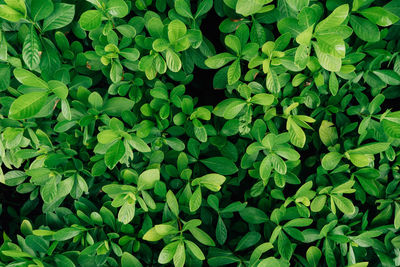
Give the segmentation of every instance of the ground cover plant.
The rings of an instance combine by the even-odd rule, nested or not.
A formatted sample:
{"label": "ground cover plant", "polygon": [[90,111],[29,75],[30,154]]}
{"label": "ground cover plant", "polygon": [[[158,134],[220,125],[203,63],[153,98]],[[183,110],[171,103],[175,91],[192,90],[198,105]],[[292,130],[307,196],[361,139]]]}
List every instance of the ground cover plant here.
{"label": "ground cover plant", "polygon": [[0,266],[53,266],[66,267],[117,266],[128,267],[169,265],[174,266],[400,266],[400,108],[400,1],[346,0],[131,0],[0,0],[0,204]]}

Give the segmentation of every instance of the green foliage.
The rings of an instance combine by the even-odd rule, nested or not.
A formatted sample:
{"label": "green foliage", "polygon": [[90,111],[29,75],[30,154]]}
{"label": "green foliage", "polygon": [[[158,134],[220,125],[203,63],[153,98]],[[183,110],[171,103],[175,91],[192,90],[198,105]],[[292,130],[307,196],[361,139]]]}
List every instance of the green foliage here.
{"label": "green foliage", "polygon": [[[397,103],[400,98],[400,1],[335,0],[91,0],[83,1],[21,0],[3,0],[0,4],[0,229],[3,233],[0,248],[0,266],[112,266],[133,267],[166,265],[183,266],[400,266],[400,149],[400,111]],[[201,105],[209,100],[211,87],[222,90],[226,96],[215,105]],[[208,69],[213,75],[211,85],[200,74],[199,69]],[[221,19],[210,29],[210,11]],[[203,94],[195,96],[194,87],[203,89]]]}

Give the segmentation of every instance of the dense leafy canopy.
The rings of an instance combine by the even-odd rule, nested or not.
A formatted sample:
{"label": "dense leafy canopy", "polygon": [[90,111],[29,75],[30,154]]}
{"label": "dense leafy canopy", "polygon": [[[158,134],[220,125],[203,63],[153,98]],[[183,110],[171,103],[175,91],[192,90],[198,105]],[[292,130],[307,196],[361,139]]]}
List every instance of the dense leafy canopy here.
{"label": "dense leafy canopy", "polygon": [[[1,0],[0,6],[0,229],[3,233],[0,248],[0,266],[112,266],[133,267],[169,264],[176,266],[358,266],[400,266],[400,113],[398,103],[400,99],[400,1],[344,0],[65,0]],[[213,88],[223,90],[225,97],[215,105],[201,105],[191,89],[200,68],[214,71],[212,84],[201,83],[206,99]],[[211,14],[221,20],[212,29],[202,27]],[[210,33],[217,30],[219,39]]]}

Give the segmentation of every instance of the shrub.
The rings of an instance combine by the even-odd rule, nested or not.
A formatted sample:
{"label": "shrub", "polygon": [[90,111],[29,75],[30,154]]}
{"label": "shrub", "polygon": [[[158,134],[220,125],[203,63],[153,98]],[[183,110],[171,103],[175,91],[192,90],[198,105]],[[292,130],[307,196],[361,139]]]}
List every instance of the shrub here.
{"label": "shrub", "polygon": [[0,249],[0,266],[150,266],[168,264],[176,266],[368,266],[400,266],[400,177],[399,173],[400,113],[395,107],[400,97],[400,23],[400,1],[342,0],[315,1],[305,0],[86,0],[3,0],[0,5],[0,119],[0,209],[3,240]]}

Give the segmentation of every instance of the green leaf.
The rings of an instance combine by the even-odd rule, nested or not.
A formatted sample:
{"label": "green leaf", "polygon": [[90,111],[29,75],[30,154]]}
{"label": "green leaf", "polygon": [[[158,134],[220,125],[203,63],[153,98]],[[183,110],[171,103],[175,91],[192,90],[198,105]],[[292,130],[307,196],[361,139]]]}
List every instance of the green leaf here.
{"label": "green leaf", "polygon": [[155,183],[160,180],[160,173],[159,169],[150,169],[145,171],[139,175],[138,180],[138,189],[147,190],[154,188]]}
{"label": "green leaf", "polygon": [[63,100],[64,100],[67,98],[68,94],[68,90],[67,86],[63,83],[59,81],[55,80],[52,80],[48,82],[49,89],[58,97]]}
{"label": "green leaf", "polygon": [[236,13],[242,15],[246,17],[254,14],[261,10],[264,4],[271,2],[271,1],[251,0],[238,0],[236,6],[236,10],[235,8]]}
{"label": "green leaf", "polygon": [[36,32],[36,29],[32,26],[31,26],[25,38],[22,51],[22,57],[25,63],[28,67],[31,70],[35,69],[39,66],[40,60],[40,43],[39,38]]}
{"label": "green leaf", "polygon": [[380,39],[380,32],[378,27],[374,24],[368,20],[357,16],[352,15],[350,18],[350,24],[352,27],[356,35],[362,40],[368,42],[378,42]]}
{"label": "green leaf", "polygon": [[392,70],[376,70],[372,72],[379,77],[382,81],[390,85],[400,85],[400,75],[394,71]]}
{"label": "green leaf", "polygon": [[278,94],[280,91],[281,86],[279,80],[279,79],[276,73],[271,68],[267,75],[266,84],[266,88],[267,86],[268,91],[274,94]]}
{"label": "green leaf", "polygon": [[110,76],[110,78],[113,83],[117,83],[121,81],[122,79],[123,74],[123,70],[122,65],[118,62],[120,61],[113,61],[111,65]]}
{"label": "green leaf", "polygon": [[280,231],[278,238],[278,250],[282,258],[289,260],[290,259],[293,252],[292,244],[286,234],[282,231]]}
{"label": "green leaf", "polygon": [[333,170],[339,163],[342,157],[342,156],[340,153],[336,152],[329,152],[329,153],[325,155],[322,159],[321,163],[322,167],[326,170]]}
{"label": "green leaf", "polygon": [[172,260],[177,248],[179,241],[174,241],[176,242],[172,242],[166,245],[161,251],[158,258],[158,263],[162,264],[166,264],[170,262]]}
{"label": "green leaf", "polygon": [[319,262],[322,255],[322,253],[318,247],[312,246],[310,247],[309,247],[306,253],[307,262],[310,264],[310,267],[317,267]]}
{"label": "green leaf", "polygon": [[319,135],[322,142],[325,146],[330,146],[335,145],[338,139],[338,136],[336,128],[333,123],[325,120],[323,120],[319,129]]}
{"label": "green leaf", "polygon": [[14,9],[7,5],[0,5],[0,17],[6,20],[13,22],[17,22],[22,19],[25,18],[25,15],[18,11]]}
{"label": "green leaf", "polygon": [[43,26],[42,30],[43,32],[61,28],[71,23],[74,17],[75,11],[75,6],[70,4],[62,3],[57,3],[55,4],[54,5],[54,10],[52,14],[43,21]]}
{"label": "green leaf", "polygon": [[[31,254],[24,252],[16,250],[10,250],[4,249],[3,251],[2,249],[2,254],[4,254],[6,256],[14,258],[33,258],[33,256]],[[1,10],[1,6],[0,8]]]}
{"label": "green leaf", "polygon": [[194,228],[189,229],[190,233],[192,234],[194,238],[202,244],[208,246],[215,246],[215,244],[211,237],[205,232],[202,230],[196,227]]}
{"label": "green leaf", "polygon": [[325,207],[327,196],[325,195],[318,195],[320,196],[315,197],[312,202],[310,207],[312,212],[319,212]]}
{"label": "green leaf", "polygon": [[217,242],[221,245],[222,245],[226,242],[227,238],[227,229],[225,224],[221,217],[222,216],[218,216],[218,219],[216,227],[216,236]]}
{"label": "green leaf", "polygon": [[227,47],[231,49],[238,55],[240,54],[241,50],[241,44],[240,40],[237,36],[233,35],[227,35],[225,38],[225,43]]}
{"label": "green leaf", "polygon": [[210,158],[201,160],[200,161],[210,169],[215,172],[222,175],[231,175],[237,172],[239,170],[238,169],[234,163],[230,159],[223,157],[214,157]]}
{"label": "green leaf", "polygon": [[389,148],[390,144],[391,143],[376,142],[374,143],[370,143],[354,149],[347,151],[348,153],[367,154],[375,154],[383,152]]}
{"label": "green leaf", "polygon": [[129,13],[129,9],[128,6],[124,0],[109,0],[107,3],[107,13],[114,17],[121,18],[125,17]]}
{"label": "green leaf", "polygon": [[204,186],[210,190],[216,192],[220,190],[222,184],[225,182],[226,178],[223,176],[219,174],[211,173],[212,174],[207,174],[199,178],[194,179],[192,182],[192,186],[200,185]]}
{"label": "green leaf", "polygon": [[199,186],[198,186],[190,198],[189,205],[190,212],[194,212],[200,208],[202,201],[201,187]]}
{"label": "green leaf", "polygon": [[171,190],[169,190],[166,195],[166,199],[168,207],[169,207],[173,214],[178,217],[179,213],[179,206],[177,200],[175,196]]}
{"label": "green leaf", "polygon": [[261,239],[261,234],[258,232],[252,231],[247,233],[243,236],[238,243],[235,249],[235,251],[238,251],[246,249],[253,246]]}
{"label": "green leaf", "polygon": [[240,215],[243,220],[250,224],[259,224],[264,223],[266,222],[268,218],[266,214],[261,210],[253,207],[247,207],[238,213],[240,214]]}
{"label": "green leaf", "polygon": [[317,32],[329,29],[330,28],[335,27],[340,25],[344,22],[348,15],[349,9],[349,4],[345,4],[338,7],[327,17],[316,25],[316,27],[315,31]]}
{"label": "green leaf", "polygon": [[400,204],[396,202],[395,205],[395,211],[394,226],[397,230],[398,229],[400,228]]}
{"label": "green leaf", "polygon": [[231,85],[238,81],[240,79],[241,73],[240,61],[241,60],[237,59],[229,66],[227,76],[228,84]]}
{"label": "green leaf", "polygon": [[69,227],[68,227],[57,231],[53,236],[53,239],[57,241],[63,241],[68,240],[76,236],[81,233],[81,230],[75,228]]}
{"label": "green leaf", "polygon": [[25,238],[25,242],[27,246],[28,246],[35,251],[39,252],[40,253],[46,253],[48,250],[48,243],[41,237],[33,235],[29,235]]}
{"label": "green leaf", "polygon": [[283,175],[286,174],[287,170],[287,167],[283,159],[277,155],[273,153],[272,153],[268,155],[269,159],[272,164],[272,165],[276,172]]}
{"label": "green leaf", "polygon": [[14,170],[7,172],[4,176],[4,184],[5,184],[9,186],[16,186],[22,183],[26,180],[27,176],[23,171]]}
{"label": "green leaf", "polygon": [[304,132],[294,121],[290,116],[287,121],[287,126],[286,126],[290,135],[290,140],[292,144],[296,146],[301,148],[304,147],[306,141],[306,137]]}
{"label": "green leaf", "polygon": [[187,247],[193,254],[196,258],[202,261],[205,260],[205,257],[203,253],[199,247],[193,242],[188,240],[186,240],[184,241]]}
{"label": "green leaf", "polygon": [[369,165],[374,160],[374,156],[371,154],[363,154],[353,153],[349,153],[348,155],[350,160],[355,166],[360,167],[365,167]]}
{"label": "green leaf", "polygon": [[136,136],[133,135],[132,134],[130,139],[127,139],[128,143],[135,149],[140,152],[146,153],[151,151],[150,147],[140,138]]}
{"label": "green leaf", "polygon": [[339,88],[339,84],[336,76],[334,72],[331,72],[329,80],[329,89],[332,95],[335,96],[337,93]]}
{"label": "green leaf", "polygon": [[179,20],[175,19],[170,22],[168,26],[168,38],[171,43],[174,43],[182,40],[180,39],[182,38],[186,35],[187,29],[185,24]]}
{"label": "green leaf", "polygon": [[90,31],[95,29],[101,26],[102,16],[101,12],[97,10],[87,10],[89,11],[85,11],[81,16],[79,20],[79,23],[82,29]]}
{"label": "green leaf", "polygon": [[196,12],[194,19],[195,17],[195,19],[205,14],[210,11],[213,5],[213,0],[202,0],[199,4],[199,5]]}
{"label": "green leaf", "polygon": [[229,98],[224,100],[220,103],[214,108],[213,113],[218,116],[223,117],[228,120],[230,120],[236,117],[242,110],[246,103],[244,100],[240,99],[233,98]]}
{"label": "green leaf", "polygon": [[397,112],[392,112],[388,114],[381,120],[381,124],[386,134],[391,137],[396,138],[400,138],[400,111],[395,111]]}
{"label": "green leaf", "polygon": [[180,58],[177,53],[176,53],[170,49],[167,49],[166,54],[166,59],[167,67],[173,72],[177,72],[181,69],[182,65],[181,59]]}
{"label": "green leaf", "polygon": [[15,77],[18,81],[24,85],[29,86],[40,88],[48,88],[48,84],[46,82],[39,78],[31,72],[21,68],[15,68],[13,72]]}
{"label": "green leaf", "polygon": [[332,72],[336,72],[340,71],[342,65],[342,61],[340,57],[337,57],[324,52],[320,48],[318,43],[314,42],[313,41],[313,45],[319,62],[322,67],[327,70]]}
{"label": "green leaf", "polygon": [[225,52],[213,56],[206,59],[204,63],[205,63],[206,66],[213,69],[217,69],[236,59],[237,57],[232,55],[232,54]]}
{"label": "green leaf", "polygon": [[121,116],[124,111],[128,111],[132,109],[134,105],[134,101],[131,100],[123,97],[113,97],[108,99],[105,103],[103,107],[103,111],[107,114],[111,116]]}
{"label": "green leaf", "polygon": [[123,142],[124,141],[119,140],[116,142],[107,150],[104,158],[106,166],[110,169],[113,169],[123,156],[124,156],[125,152],[125,146]]}
{"label": "green leaf", "polygon": [[184,17],[189,18],[193,18],[193,17],[190,6],[189,5],[186,0],[176,0],[175,3],[175,9],[178,14]]}
{"label": "green leaf", "polygon": [[381,7],[375,6],[376,7],[371,7],[360,11],[358,12],[372,22],[380,26],[385,27],[389,26],[399,21],[399,17],[394,14],[391,12]]}
{"label": "green leaf", "polygon": [[274,101],[274,96],[270,94],[262,93],[261,93],[253,96],[250,101],[255,104],[266,106],[271,105]]}
{"label": "green leaf", "polygon": [[36,115],[47,102],[47,92],[33,92],[18,97],[11,105],[9,115],[11,118],[19,120],[26,119],[30,118]]}
{"label": "green leaf", "polygon": [[334,202],[339,209],[341,211],[345,214],[352,214],[355,212],[355,208],[352,202],[348,199],[340,195],[333,195],[331,196],[334,201]]}
{"label": "green leaf", "polygon": [[181,241],[180,241],[177,246],[175,253],[173,257],[173,262],[175,267],[183,267],[185,263],[186,259],[185,247],[183,242]]}
{"label": "green leaf", "polygon": [[123,252],[121,259],[121,267],[141,267],[143,266],[137,258],[131,254],[130,254],[127,252]]}
{"label": "green leaf", "polygon": [[134,219],[135,211],[135,205],[134,203],[132,204],[128,202],[125,202],[120,209],[118,213],[118,221],[122,222],[123,224],[127,224],[132,221],[133,217]]}
{"label": "green leaf", "polygon": [[116,131],[112,130],[103,130],[97,135],[97,139],[100,144],[108,144],[114,141],[119,138],[119,134]]}
{"label": "green leaf", "polygon": [[31,14],[33,21],[38,21],[47,18],[54,10],[54,5],[52,0],[44,0],[42,1],[32,1],[30,11],[31,9]]}

